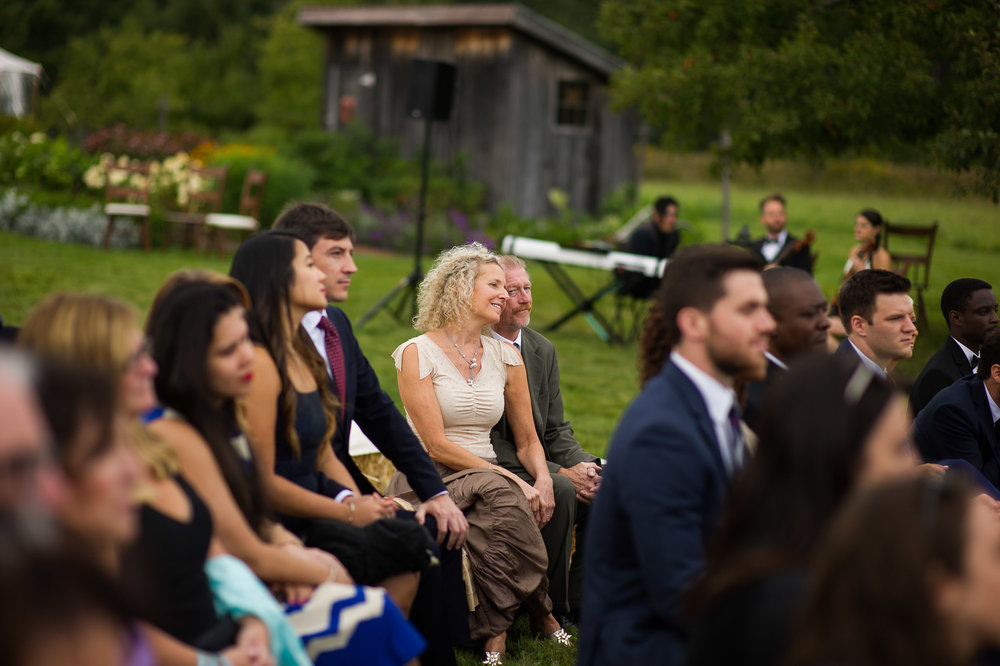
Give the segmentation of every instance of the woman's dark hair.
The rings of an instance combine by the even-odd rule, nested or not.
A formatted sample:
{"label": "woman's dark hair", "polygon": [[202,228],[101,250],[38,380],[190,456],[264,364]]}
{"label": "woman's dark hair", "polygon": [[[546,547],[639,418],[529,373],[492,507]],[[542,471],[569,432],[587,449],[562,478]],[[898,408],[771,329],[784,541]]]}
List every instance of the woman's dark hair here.
{"label": "woman's dark hair", "polygon": [[863,209],[857,214],[862,217],[863,217],[874,227],[878,229],[875,242],[875,249],[880,248],[881,238],[881,230],[884,224],[884,220],[880,213],[873,209]]}
{"label": "woman's dark hair", "polygon": [[[115,381],[110,373],[52,360],[45,360],[40,364],[36,382],[39,401],[49,427],[55,451],[63,469],[70,478],[76,477],[84,460],[79,459],[77,449],[81,443],[78,438],[85,433],[94,438],[91,454],[98,454],[111,448],[113,440],[112,433],[116,402]],[[86,425],[94,425],[93,430],[81,430]]]}
{"label": "woman's dark hair", "polygon": [[882,666],[886,664],[945,666],[962,663],[945,621],[937,611],[932,587],[933,573],[939,572],[949,576],[961,576],[967,537],[967,516],[975,491],[963,478],[951,475],[943,478],[925,477],[882,484],[853,497],[834,521],[817,554],[812,581],[785,664],[789,666],[804,666],[824,663],[849,664],[853,666]]}
{"label": "woman's dark hair", "polygon": [[274,361],[280,377],[281,389],[279,416],[284,425],[284,435],[295,454],[300,451],[299,440],[294,426],[297,400],[287,369],[287,350],[290,337],[294,349],[310,369],[318,386],[328,424],[324,442],[329,442],[336,427],[337,400],[329,389],[325,366],[304,329],[296,323],[291,322],[290,291],[294,281],[293,261],[296,253],[296,242],[308,243],[296,234],[282,230],[256,234],[241,245],[234,256],[229,275],[242,282],[253,304],[248,316],[251,336],[255,342],[264,346]]}
{"label": "woman's dark hair", "polygon": [[852,488],[863,461],[865,440],[896,391],[869,369],[851,359],[825,355],[801,360],[770,388],[765,398],[759,429],[759,443],[754,457],[734,483],[726,502],[720,523],[707,551],[705,576],[693,590],[690,600],[697,613],[727,591],[777,571],[806,567],[811,560],[817,543],[833,515]]}
{"label": "woman's dark hair", "polygon": [[152,355],[160,369],[154,381],[156,392],[162,404],[175,410],[199,432],[210,448],[237,503],[250,524],[256,529],[261,526],[265,511],[255,466],[243,464],[231,442],[231,438],[240,431],[235,401],[232,397],[223,399],[212,392],[207,374],[207,361],[217,321],[235,308],[245,308],[245,294],[237,283],[194,281],[182,282],[159,294],[147,319],[147,335],[152,343]]}

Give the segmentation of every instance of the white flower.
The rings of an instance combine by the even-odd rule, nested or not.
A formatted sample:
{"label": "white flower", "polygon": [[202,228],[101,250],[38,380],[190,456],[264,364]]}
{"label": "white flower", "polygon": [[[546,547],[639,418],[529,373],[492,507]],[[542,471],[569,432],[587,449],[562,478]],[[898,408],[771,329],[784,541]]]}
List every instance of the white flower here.
{"label": "white flower", "polygon": [[43,132],[35,132],[30,135],[29,139],[30,143],[35,144],[40,144],[45,142],[47,138]]}
{"label": "white flower", "polygon": [[83,178],[83,179],[88,188],[93,189],[100,189],[104,187],[106,183],[106,172],[99,164],[90,166],[85,172]]}

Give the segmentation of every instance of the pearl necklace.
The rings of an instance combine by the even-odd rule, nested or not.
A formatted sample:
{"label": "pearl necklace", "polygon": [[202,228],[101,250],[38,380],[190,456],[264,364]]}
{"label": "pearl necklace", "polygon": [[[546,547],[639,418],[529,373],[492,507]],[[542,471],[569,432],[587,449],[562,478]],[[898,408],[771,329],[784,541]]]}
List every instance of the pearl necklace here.
{"label": "pearl necklace", "polygon": [[474,371],[478,364],[477,357],[481,347],[481,340],[477,338],[477,342],[475,351],[471,360],[468,358],[450,335],[445,328],[444,333],[447,338],[458,352],[463,360],[469,365],[469,375],[467,382],[469,386],[474,386]]}

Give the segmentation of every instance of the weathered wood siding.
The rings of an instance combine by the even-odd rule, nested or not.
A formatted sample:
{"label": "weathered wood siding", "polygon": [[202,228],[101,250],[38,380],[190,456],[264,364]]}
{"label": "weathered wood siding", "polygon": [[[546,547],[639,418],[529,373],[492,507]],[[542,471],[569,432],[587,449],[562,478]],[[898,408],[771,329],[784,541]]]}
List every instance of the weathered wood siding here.
{"label": "weathered wood siding", "polygon": [[[426,28],[334,28],[327,31],[326,95],[323,122],[326,129],[338,130],[341,103],[346,97],[355,99],[354,117],[369,125],[378,137],[397,137],[405,155],[417,157],[422,143],[423,121],[411,119],[406,113],[409,71],[411,58],[435,59],[455,63],[457,71],[455,94],[450,121],[433,123],[432,155],[435,160],[449,160],[462,152],[471,175],[487,185],[487,206],[494,211],[507,204],[519,215],[532,217],[554,213],[548,201],[548,191],[555,187],[568,193],[571,208],[594,213],[606,197],[618,187],[635,179],[632,147],[635,138],[632,118],[611,113],[602,75],[508,27]],[[588,83],[588,120],[585,126],[569,127],[556,124],[558,84],[562,80]]]}

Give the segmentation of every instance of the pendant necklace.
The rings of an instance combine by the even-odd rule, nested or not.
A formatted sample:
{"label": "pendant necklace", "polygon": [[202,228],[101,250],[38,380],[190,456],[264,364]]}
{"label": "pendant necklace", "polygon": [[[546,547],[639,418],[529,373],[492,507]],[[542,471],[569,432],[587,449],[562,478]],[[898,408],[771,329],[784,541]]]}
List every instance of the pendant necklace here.
{"label": "pendant necklace", "polygon": [[471,360],[466,356],[462,350],[452,338],[445,328],[443,329],[447,338],[458,352],[463,360],[469,365],[469,375],[467,382],[469,386],[474,386],[473,380],[474,376],[474,371],[478,364],[477,359],[481,346],[481,340],[477,338],[477,345]]}

